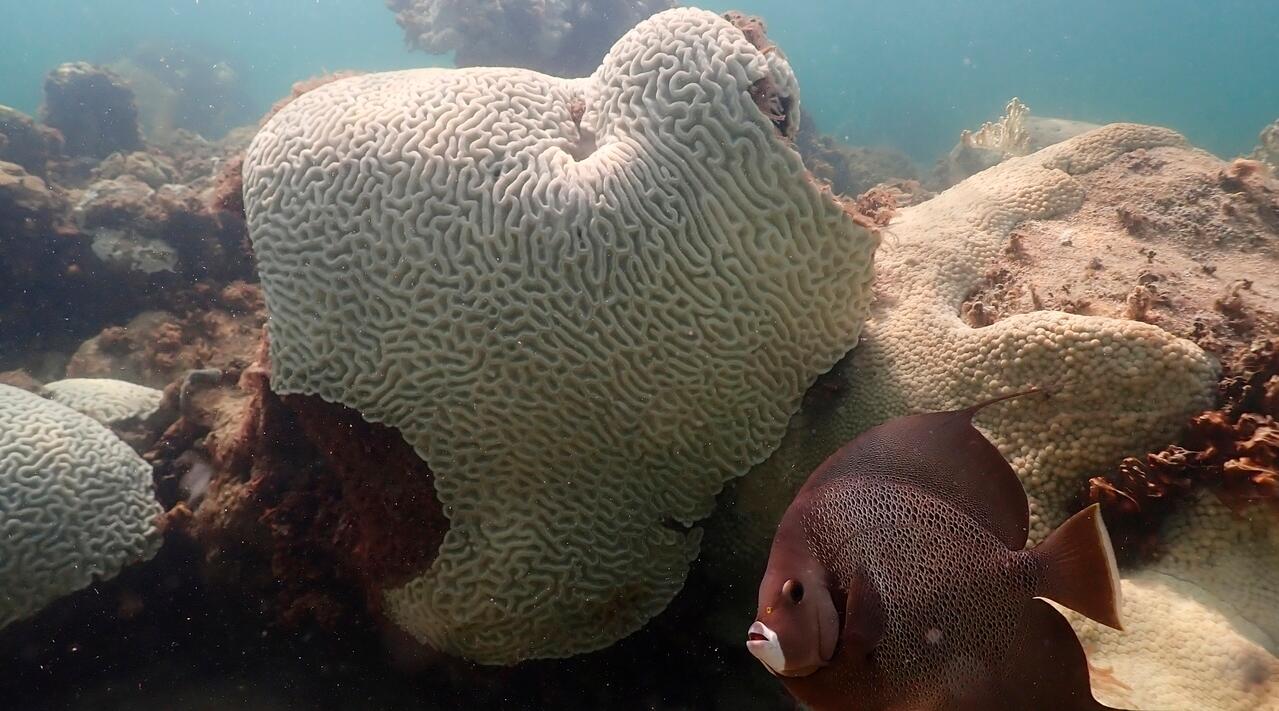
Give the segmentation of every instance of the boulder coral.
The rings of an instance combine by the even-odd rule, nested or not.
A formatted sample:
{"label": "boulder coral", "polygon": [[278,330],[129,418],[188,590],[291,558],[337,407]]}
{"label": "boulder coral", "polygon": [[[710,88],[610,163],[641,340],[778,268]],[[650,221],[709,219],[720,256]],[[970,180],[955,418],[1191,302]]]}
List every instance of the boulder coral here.
{"label": "boulder coral", "polygon": [[[737,568],[763,560],[772,532],[792,493],[825,457],[866,428],[903,414],[961,408],[996,396],[1038,387],[1044,394],[1003,403],[978,415],[977,424],[1011,463],[1026,488],[1031,508],[1031,539],[1038,540],[1074,510],[1090,476],[1132,455],[1168,444],[1188,418],[1212,404],[1217,362],[1193,343],[1153,325],[1129,319],[1048,311],[1031,295],[1012,308],[977,319],[964,308],[970,296],[988,282],[990,271],[1027,247],[1014,236],[1034,225],[1056,236],[1050,246],[1020,258],[1036,260],[1062,249],[1067,220],[1087,205],[1089,172],[1103,170],[1136,150],[1184,146],[1183,138],[1166,129],[1117,123],[989,169],[922,204],[903,209],[885,231],[884,245],[877,256],[876,300],[857,348],[814,387],[777,453],[734,485],[709,545]],[[1078,283],[1086,272],[1080,265],[1056,278]],[[1100,230],[1095,220],[1078,230]],[[1134,249],[1127,262],[1144,260]]]}
{"label": "boulder coral", "polygon": [[5,533],[0,539],[0,627],[34,614],[55,599],[117,574],[125,565],[151,558],[159,548],[160,538],[155,521],[162,511],[154,496],[150,466],[105,427],[76,411],[17,388],[0,384],[0,503]]}
{"label": "boulder coral", "polygon": [[245,205],[270,317],[271,385],[278,393],[315,395],[398,429],[430,467],[450,527],[433,563],[408,583],[385,592],[385,610],[403,629],[445,651],[492,664],[598,650],[641,627],[679,591],[702,534],[692,524],[710,514],[721,486],[772,452],[809,384],[855,344],[869,300],[877,233],[810,177],[789,141],[798,120],[798,86],[784,55],[764,41],[757,25],[737,24],[703,11],[681,8],[656,15],[622,36],[590,78],[565,80],[517,69],[423,70],[366,75],[336,81],[300,96],[268,121],[250,146],[244,165]]}

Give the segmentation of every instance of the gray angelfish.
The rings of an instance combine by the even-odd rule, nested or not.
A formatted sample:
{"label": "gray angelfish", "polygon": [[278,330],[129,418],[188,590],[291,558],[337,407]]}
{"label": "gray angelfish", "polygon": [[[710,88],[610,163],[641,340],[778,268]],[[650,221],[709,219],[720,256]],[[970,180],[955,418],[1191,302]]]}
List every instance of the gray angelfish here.
{"label": "gray angelfish", "polygon": [[1108,709],[1092,698],[1085,654],[1066,618],[1041,598],[1048,598],[1111,627],[1120,628],[1120,585],[1113,552],[1098,507],[1089,507],[1068,520],[1037,547],[1027,550],[1028,502],[1020,481],[996,448],[971,423],[975,413],[995,400],[962,410],[901,417],[867,431],[829,457],[809,478],[786,512],[778,528],[760,589],[757,617],[748,634],[748,648],[800,700],[816,711],[851,709],[981,711],[988,709],[1086,711]]}

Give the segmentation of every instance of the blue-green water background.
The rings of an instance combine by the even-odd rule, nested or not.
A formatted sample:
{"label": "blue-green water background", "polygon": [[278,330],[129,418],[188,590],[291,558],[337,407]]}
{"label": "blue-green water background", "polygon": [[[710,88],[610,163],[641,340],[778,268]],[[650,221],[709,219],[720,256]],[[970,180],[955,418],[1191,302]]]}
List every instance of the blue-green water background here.
{"label": "blue-green water background", "polygon": [[[1019,95],[1036,114],[1100,122],[1135,121],[1174,127],[1196,144],[1226,157],[1250,150],[1260,129],[1279,115],[1279,0],[738,0],[699,4],[715,11],[738,9],[763,16],[773,39],[787,52],[800,78],[804,105],[823,130],[857,144],[895,146],[925,164],[950,147],[961,129],[995,117],[1008,98]],[[243,76],[247,89],[246,124],[261,113],[297,80],[338,69],[378,70],[448,63],[448,57],[431,57],[405,49],[400,29],[381,0],[0,0],[0,102],[34,114],[39,106],[43,74],[62,61],[111,59],[132,44],[156,40],[209,48],[208,54],[226,56]]]}

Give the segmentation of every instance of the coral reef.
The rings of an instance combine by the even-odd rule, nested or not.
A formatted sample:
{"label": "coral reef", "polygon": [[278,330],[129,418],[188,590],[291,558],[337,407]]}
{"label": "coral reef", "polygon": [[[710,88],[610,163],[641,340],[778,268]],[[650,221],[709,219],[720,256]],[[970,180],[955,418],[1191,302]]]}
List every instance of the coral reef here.
{"label": "coral reef", "polygon": [[52,71],[45,80],[45,103],[42,110],[42,123],[59,130],[64,139],[65,152],[73,156],[84,156],[101,159],[116,151],[129,151],[143,148],[134,94],[123,79],[107,69],[82,62],[62,64]]}
{"label": "coral reef", "polygon": [[[48,380],[61,378],[66,353],[87,336],[112,323],[123,323],[145,309],[190,310],[191,303],[237,279],[255,279],[241,206],[226,202],[224,172],[229,157],[248,143],[243,131],[214,143],[189,133],[176,132],[164,146],[148,146],[108,153],[105,157],[63,154],[60,132],[12,112],[0,112],[0,127],[6,154],[25,161],[31,168],[0,162],[0,284],[0,368],[24,367]],[[87,123],[67,130],[99,130],[89,125],[98,113],[115,115],[128,90],[103,88],[111,76],[84,65],[65,65],[48,77],[48,112],[70,101],[108,101],[76,110]]]}
{"label": "coral reef", "polygon": [[958,143],[947,156],[938,162],[929,178],[928,187],[939,192],[979,172],[1010,158],[1025,155],[1099,127],[1095,124],[1056,118],[1031,117],[1029,108],[1015,96],[1005,107],[1003,115],[996,122],[986,122],[976,131],[962,130]]}
{"label": "coral reef", "polygon": [[909,157],[893,149],[844,145],[831,136],[820,133],[807,115],[800,125],[796,138],[796,145],[806,164],[815,176],[829,183],[833,191],[839,194],[852,197],[863,193],[882,183],[890,183],[914,180],[918,172]]}
{"label": "coral reef", "polygon": [[209,138],[221,137],[235,127],[252,121],[256,117],[245,114],[246,99],[240,75],[227,57],[193,47],[189,44],[150,41],[136,45],[125,55],[110,62],[106,68],[125,80],[137,98],[140,127],[149,142],[166,142],[178,131],[190,131]]}
{"label": "coral reef", "polygon": [[[1022,479],[1031,503],[1032,538],[1037,540],[1074,510],[1089,478],[1131,456],[1170,443],[1186,420],[1211,404],[1217,373],[1215,360],[1190,341],[1152,325],[1118,317],[1049,311],[1033,297],[1008,302],[1003,310],[986,309],[980,321],[966,303],[1000,268],[1014,260],[1051,262],[1064,252],[1074,262],[1051,277],[1062,284],[1079,282],[1091,255],[1068,250],[1061,239],[1028,240],[1014,237],[1030,230],[1055,235],[1122,229],[1113,208],[1101,210],[1096,204],[1140,182],[1118,180],[1141,150],[1194,154],[1173,131],[1118,123],[1005,163],[971,178],[931,200],[899,211],[877,256],[876,301],[858,347],[812,388],[777,453],[732,486],[706,542],[710,564],[733,572],[759,564],[789,496],[826,456],[864,429],[895,416],[963,407],[990,397],[1036,387],[1046,394],[1012,401],[998,411],[978,415],[977,424],[999,448]],[[1158,203],[1186,197],[1164,185],[1161,190],[1136,190],[1135,194]],[[1123,257],[1124,268],[1146,267],[1146,259],[1134,250]],[[1209,311],[1218,291],[1197,304]]]}
{"label": "coral reef", "polygon": [[[734,24],[702,11],[674,10],[642,23],[620,40],[590,79],[558,80],[517,70],[421,70],[361,76],[330,83],[293,101],[263,126],[245,159],[245,203],[271,318],[271,386],[278,393],[315,395],[356,410],[368,421],[396,427],[429,465],[450,526],[433,563],[403,586],[385,589],[385,609],[394,621],[442,650],[493,664],[578,653],[610,645],[664,608],[681,585],[701,536],[691,524],[710,513],[719,487],[771,452],[810,380],[853,346],[868,302],[876,234],[858,225],[852,210],[810,180],[782,131],[794,127],[796,82],[781,52],[757,48]],[[395,161],[383,160],[382,145],[397,145]]]}
{"label": "coral reef", "polygon": [[41,178],[46,177],[47,165],[51,158],[61,153],[62,147],[62,135],[55,130],[37,123],[33,119],[10,107],[0,105],[0,161],[19,164],[26,172]]}
{"label": "coral reef", "polygon": [[522,67],[560,76],[585,76],[595,68],[614,41],[639,21],[676,3],[672,0],[387,0],[387,6],[393,11],[410,47],[434,54],[453,52],[458,67],[500,66]]}
{"label": "coral reef", "polygon": [[151,467],[101,424],[71,409],[16,388],[0,384],[0,500],[5,501],[4,522],[6,534],[0,540],[0,628],[35,613],[54,599],[83,588],[96,580],[111,577],[129,563],[152,557],[161,543],[154,519],[161,513],[153,492]]}
{"label": "coral reef", "polygon": [[241,282],[233,282],[209,298],[192,303],[183,312],[145,311],[122,326],[110,326],[80,345],[66,366],[67,377],[79,378],[115,378],[159,389],[179,380],[189,371],[203,369],[242,369],[247,365],[257,343],[265,317],[259,287]]}
{"label": "coral reef", "polygon": [[1263,340],[1225,364],[1225,372],[1219,387],[1219,403],[1215,409],[1196,415],[1174,444],[1140,458],[1126,458],[1113,472],[1091,479],[1089,498],[1102,504],[1119,552],[1135,557],[1146,555],[1159,543],[1160,522],[1186,499],[1209,490],[1233,509],[1241,512],[1253,504],[1279,505],[1279,424],[1279,350],[1274,342]]}

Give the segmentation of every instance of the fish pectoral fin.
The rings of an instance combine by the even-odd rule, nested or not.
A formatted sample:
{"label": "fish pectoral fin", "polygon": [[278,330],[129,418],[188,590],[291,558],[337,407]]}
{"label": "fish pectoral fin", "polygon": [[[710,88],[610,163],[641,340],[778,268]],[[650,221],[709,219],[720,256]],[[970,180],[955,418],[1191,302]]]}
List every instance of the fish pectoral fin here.
{"label": "fish pectoral fin", "polygon": [[1095,700],[1092,694],[1086,655],[1070,623],[1048,603],[1040,599],[1031,599],[1024,609],[1015,640],[1004,661],[999,693],[1004,708],[1043,711],[1118,711]]}
{"label": "fish pectoral fin", "polygon": [[844,622],[840,638],[846,654],[851,653],[860,656],[869,655],[884,634],[884,613],[881,598],[872,578],[863,570],[859,570],[849,580],[844,612]]}

